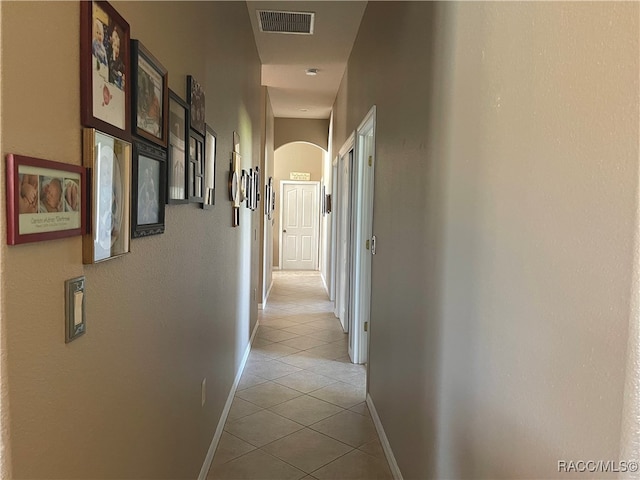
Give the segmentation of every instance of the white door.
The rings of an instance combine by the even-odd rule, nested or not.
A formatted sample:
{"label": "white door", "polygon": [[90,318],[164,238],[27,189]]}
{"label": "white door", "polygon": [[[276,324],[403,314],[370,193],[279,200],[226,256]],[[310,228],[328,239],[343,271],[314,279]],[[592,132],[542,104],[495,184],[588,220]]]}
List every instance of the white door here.
{"label": "white door", "polygon": [[318,182],[294,182],[282,181],[281,208],[282,215],[281,224],[282,231],[281,240],[281,264],[283,270],[317,270],[318,266],[319,196]]}

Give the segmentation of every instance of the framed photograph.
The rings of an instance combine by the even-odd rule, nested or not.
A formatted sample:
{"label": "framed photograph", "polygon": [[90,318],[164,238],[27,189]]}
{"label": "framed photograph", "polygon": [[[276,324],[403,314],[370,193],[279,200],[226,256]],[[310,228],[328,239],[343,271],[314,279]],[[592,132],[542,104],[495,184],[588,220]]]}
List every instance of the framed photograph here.
{"label": "framed photograph", "polygon": [[268,182],[265,186],[264,205],[264,215],[268,217],[269,214],[270,204],[271,187]]}
{"label": "framed photograph", "polygon": [[205,165],[204,188],[204,194],[203,209],[211,209],[215,204],[215,182],[216,160],[216,146],[217,136],[215,131],[208,125],[206,125],[205,148]]}
{"label": "framed photograph", "polygon": [[169,131],[168,160],[167,177],[168,175],[167,203],[172,204],[184,204],[189,202],[188,192],[189,184],[189,179],[187,173],[188,158],[187,153],[187,144],[189,137],[189,108],[187,103],[183,100],[174,92],[169,90]]}
{"label": "framed photograph", "polygon": [[83,125],[95,128],[113,136],[129,140],[131,132],[130,123],[131,88],[130,37],[129,25],[107,1],[80,1],[81,20],[80,43],[81,69],[81,120]]}
{"label": "framed photograph", "polygon": [[205,94],[201,84],[190,75],[187,75],[187,102],[190,106],[191,118],[190,126],[204,137],[205,133]]}
{"label": "framed photograph", "polygon": [[132,121],[135,134],[163,147],[167,147],[168,113],[168,72],[144,46],[139,40],[131,40],[131,48],[133,69],[132,74],[133,79],[132,96],[133,114]]}
{"label": "framed photograph", "polygon": [[275,208],[275,195],[276,193],[273,184],[273,177],[269,177],[267,185],[268,189],[268,195],[265,200],[265,207],[267,212],[267,216],[269,220],[273,220],[273,215]]}
{"label": "framed photograph", "polygon": [[83,134],[84,161],[90,180],[90,223],[87,234],[83,239],[83,263],[90,264],[100,262],[128,253],[130,249],[130,213],[131,161],[132,151],[131,144],[120,139],[93,129],[85,128]]}
{"label": "framed photograph", "polygon": [[241,171],[240,167],[241,163],[241,158],[239,154],[234,151],[232,154],[232,158],[230,166],[229,179],[229,198],[231,202],[233,202],[234,207],[239,207],[242,200],[241,199],[240,189],[241,187]]}
{"label": "framed photograph", "polygon": [[273,188],[272,187],[271,194],[271,202],[270,213],[271,211],[269,218],[270,220],[273,219],[273,215],[275,211],[276,205],[276,190]]}
{"label": "framed photograph", "polygon": [[48,240],[84,234],[86,230],[86,171],[84,167],[8,153],[6,160],[6,199],[7,221],[7,244],[11,245]]}
{"label": "framed photograph", "polygon": [[189,138],[189,202],[194,203],[203,203],[204,197],[204,137],[191,130]]}
{"label": "framed photograph", "polygon": [[254,173],[252,168],[246,173],[246,190],[245,194],[246,208],[252,209],[253,201],[253,177]]}
{"label": "framed photograph", "polygon": [[136,141],[133,146],[133,178],[131,235],[135,238],[165,233],[165,205],[167,152],[163,149],[143,141]]}
{"label": "framed photograph", "polygon": [[261,184],[260,171],[259,167],[256,166],[254,170],[253,181],[253,201],[252,210],[256,210],[258,206],[258,202],[260,201],[260,186]]}

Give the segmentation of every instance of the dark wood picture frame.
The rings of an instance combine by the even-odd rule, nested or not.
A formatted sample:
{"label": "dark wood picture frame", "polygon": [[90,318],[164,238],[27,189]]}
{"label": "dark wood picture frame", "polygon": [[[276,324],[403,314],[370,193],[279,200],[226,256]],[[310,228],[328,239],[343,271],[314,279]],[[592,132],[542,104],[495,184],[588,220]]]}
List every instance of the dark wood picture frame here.
{"label": "dark wood picture frame", "polygon": [[183,100],[173,91],[169,89],[169,112],[168,114],[170,127],[168,137],[167,193],[166,197],[168,204],[185,204],[189,203],[189,181],[188,168],[189,164],[188,155],[188,146],[190,130],[189,123],[189,105]]}
{"label": "dark wood picture frame", "polygon": [[48,240],[86,234],[86,209],[87,202],[86,169],[80,166],[8,153],[6,160],[6,202],[7,224],[7,244],[12,245]]}
{"label": "dark wood picture frame", "polygon": [[130,143],[92,128],[84,128],[83,135],[84,166],[87,167],[89,207],[87,233],[83,238],[83,263],[91,264],[115,258],[130,252],[130,227],[131,167],[132,147]]}
{"label": "dark wood picture frame", "polygon": [[96,128],[108,134],[128,141],[131,137],[131,74],[130,51],[130,26],[107,1],[88,0],[80,2],[81,113],[81,121],[84,126]]}
{"label": "dark wood picture frame", "polygon": [[205,209],[211,209],[215,204],[215,191],[216,167],[217,133],[208,125],[206,125],[205,148],[205,165],[204,188],[204,197],[202,207]]}
{"label": "dark wood picture frame", "polygon": [[191,116],[190,117],[190,127],[204,137],[205,134],[206,117],[205,104],[205,93],[200,83],[192,76],[188,74],[187,79],[187,103],[189,104]]}
{"label": "dark wood picture frame", "polygon": [[131,40],[132,74],[133,83],[132,90],[132,119],[133,133],[154,143],[166,148],[168,143],[168,110],[169,106],[168,91],[168,71],[148,50],[139,40]]}
{"label": "dark wood picture frame", "polygon": [[165,207],[167,154],[166,150],[148,142],[138,140],[133,144],[132,199],[131,220],[131,233],[133,238],[137,238],[165,233]]}
{"label": "dark wood picture frame", "polygon": [[188,191],[190,203],[203,203],[204,199],[204,186],[205,158],[204,137],[192,129],[189,136],[189,157],[188,167],[189,189]]}

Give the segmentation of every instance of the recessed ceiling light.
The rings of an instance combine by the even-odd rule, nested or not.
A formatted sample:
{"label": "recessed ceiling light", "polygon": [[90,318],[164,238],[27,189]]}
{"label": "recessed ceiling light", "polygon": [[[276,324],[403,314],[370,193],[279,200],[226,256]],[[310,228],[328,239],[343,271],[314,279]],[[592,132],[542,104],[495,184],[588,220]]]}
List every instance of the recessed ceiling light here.
{"label": "recessed ceiling light", "polygon": [[310,76],[314,76],[318,74],[318,69],[316,68],[309,68],[307,69],[306,69],[305,73]]}

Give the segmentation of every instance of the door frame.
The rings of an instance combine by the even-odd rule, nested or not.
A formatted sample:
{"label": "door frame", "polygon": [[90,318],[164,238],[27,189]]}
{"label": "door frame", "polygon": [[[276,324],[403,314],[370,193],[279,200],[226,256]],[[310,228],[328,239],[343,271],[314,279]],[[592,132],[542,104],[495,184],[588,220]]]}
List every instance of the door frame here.
{"label": "door frame", "polygon": [[[349,306],[350,302],[349,297],[350,291],[345,292],[344,298],[346,301],[346,306],[341,305],[343,299],[342,292],[343,286],[341,280],[342,270],[347,269],[346,276],[349,279],[351,275],[351,263],[349,260],[345,266],[340,260],[341,246],[345,233],[341,229],[343,211],[345,199],[342,196],[343,187],[342,162],[347,161],[349,157],[350,152],[354,150],[354,160],[355,158],[355,132],[352,132],[340,149],[336,161],[336,174],[332,180],[334,182],[332,188],[334,203],[332,210],[334,219],[335,241],[333,250],[335,250],[333,270],[335,273],[335,292],[334,315],[341,320],[344,332],[348,333],[350,329],[350,322],[349,318],[350,312]],[[349,258],[351,250],[351,229],[349,228],[346,248],[347,248]],[[352,181],[350,180],[350,184],[347,195],[352,198]],[[340,318],[340,313],[344,306],[346,320]],[[353,177],[353,163],[350,172],[350,179]],[[347,226],[352,225],[348,222]]]}
{"label": "door frame", "polygon": [[315,200],[316,206],[315,210],[316,220],[316,250],[314,260],[314,267],[312,271],[317,271],[319,267],[319,254],[320,228],[319,201],[320,181],[307,181],[285,180],[281,180],[280,183],[279,216],[279,264],[280,270],[285,270],[283,263],[283,233],[284,189],[284,184],[290,184],[313,185],[315,188]]}
{"label": "door frame", "polygon": [[[352,244],[352,261],[353,275],[350,314],[352,328],[349,335],[353,335],[353,362],[360,364],[368,362],[368,347],[369,329],[365,330],[365,321],[370,328],[371,278],[371,255],[370,244],[373,233],[373,216],[374,182],[376,147],[376,106],[374,105],[364,118],[356,130],[356,138],[354,166],[354,198],[359,200],[354,202],[354,232]],[[372,137],[370,152],[365,152],[367,137]],[[371,165],[367,164],[371,156]]]}

